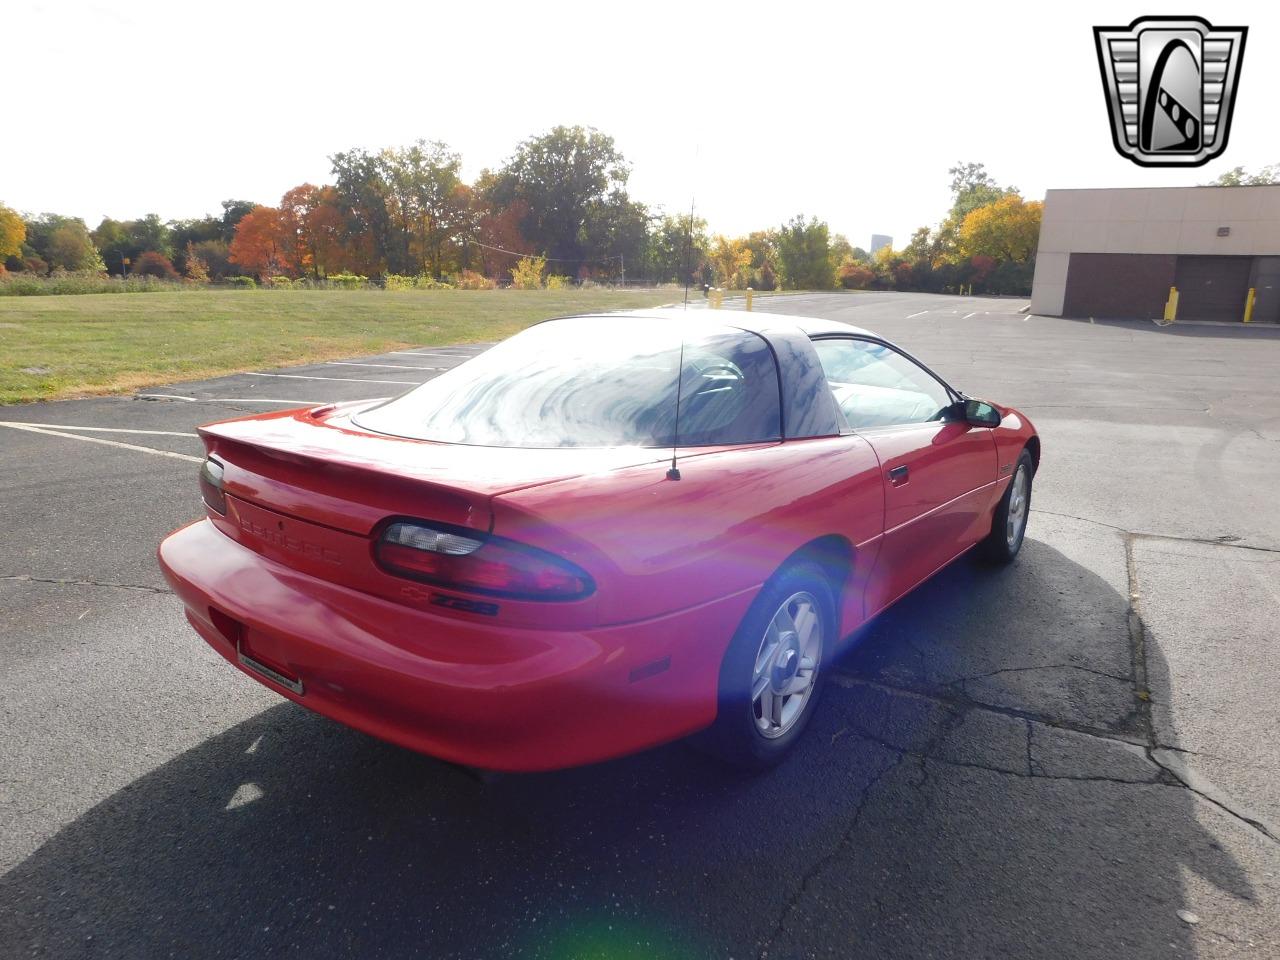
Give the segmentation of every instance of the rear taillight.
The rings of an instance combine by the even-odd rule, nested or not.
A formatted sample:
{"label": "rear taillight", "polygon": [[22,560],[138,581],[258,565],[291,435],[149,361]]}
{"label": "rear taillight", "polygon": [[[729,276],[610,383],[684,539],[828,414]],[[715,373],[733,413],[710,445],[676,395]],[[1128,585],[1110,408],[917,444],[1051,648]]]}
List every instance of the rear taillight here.
{"label": "rear taillight", "polygon": [[399,521],[389,524],[375,543],[374,552],[378,564],[389,573],[441,586],[488,595],[530,600],[575,600],[589,595],[595,588],[590,576],[575,565],[545,551],[474,531],[437,524]]}
{"label": "rear taillight", "polygon": [[223,488],[223,465],[213,457],[209,457],[203,462],[199,476],[199,480],[202,497],[206,505],[212,510],[221,515],[225,515],[227,511],[227,506]]}

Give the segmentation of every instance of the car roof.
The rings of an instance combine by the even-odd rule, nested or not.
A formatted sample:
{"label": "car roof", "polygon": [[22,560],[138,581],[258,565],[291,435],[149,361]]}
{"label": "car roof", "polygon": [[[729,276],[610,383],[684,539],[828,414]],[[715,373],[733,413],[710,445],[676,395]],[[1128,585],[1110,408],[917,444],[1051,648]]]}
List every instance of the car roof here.
{"label": "car roof", "polygon": [[756,311],[695,309],[687,310],[680,307],[658,307],[598,315],[603,317],[614,316],[625,316],[671,320],[681,318],[687,320],[737,328],[766,336],[770,331],[797,330],[810,337],[833,334],[864,335],[879,338],[878,334],[863,328],[830,319]]}

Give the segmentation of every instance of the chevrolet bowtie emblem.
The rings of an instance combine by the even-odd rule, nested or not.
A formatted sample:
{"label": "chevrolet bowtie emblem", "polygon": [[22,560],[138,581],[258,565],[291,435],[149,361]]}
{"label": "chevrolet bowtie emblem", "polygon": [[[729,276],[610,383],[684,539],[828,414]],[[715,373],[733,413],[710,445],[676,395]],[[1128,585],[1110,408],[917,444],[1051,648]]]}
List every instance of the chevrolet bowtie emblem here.
{"label": "chevrolet bowtie emblem", "polygon": [[1111,122],[1113,142],[1118,152],[1141,166],[1199,166],[1220,155],[1226,147],[1246,37],[1247,27],[1215,27],[1199,17],[1144,17],[1133,21],[1128,27],[1094,27],[1099,60]]}

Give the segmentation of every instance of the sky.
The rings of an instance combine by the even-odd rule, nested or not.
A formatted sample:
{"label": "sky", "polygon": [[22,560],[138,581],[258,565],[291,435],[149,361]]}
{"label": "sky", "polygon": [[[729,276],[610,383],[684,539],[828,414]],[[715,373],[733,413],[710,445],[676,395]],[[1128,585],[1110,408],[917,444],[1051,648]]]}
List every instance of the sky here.
{"label": "sky", "polygon": [[[167,220],[217,213],[227,197],[274,204],[289,187],[330,181],[329,154],[355,147],[374,149],[428,139],[445,141],[462,155],[466,178],[503,163],[518,142],[558,124],[593,126],[611,135],[634,169],[628,187],[633,198],[671,213],[686,213],[692,200],[713,231],[734,235],[779,224],[797,214],[816,215],[860,247],[882,232],[902,247],[915,227],[939,222],[949,205],[948,168],[960,160],[982,162],[997,181],[1038,200],[1047,188],[1185,185],[1206,182],[1226,168],[1280,163],[1280,5],[1265,3],[1174,4],[1168,9],[1107,3],[725,3],[399,3],[377,0],[348,3],[220,0],[218,4],[17,0],[3,9],[6,122],[0,153],[0,203],[22,211],[82,216],[91,228],[105,216],[128,220],[154,211]],[[1142,169],[1114,152],[1091,27],[1124,24],[1140,15],[1189,13],[1250,29],[1226,155],[1199,169]]]}

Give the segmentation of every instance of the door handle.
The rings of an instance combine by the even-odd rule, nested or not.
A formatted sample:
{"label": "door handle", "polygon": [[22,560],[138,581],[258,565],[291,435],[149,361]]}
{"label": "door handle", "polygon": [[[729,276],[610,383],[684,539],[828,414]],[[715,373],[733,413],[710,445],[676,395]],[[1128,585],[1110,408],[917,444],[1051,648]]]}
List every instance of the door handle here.
{"label": "door handle", "polygon": [[888,477],[892,485],[897,486],[904,484],[908,481],[909,469],[907,465],[899,465],[888,470]]}

